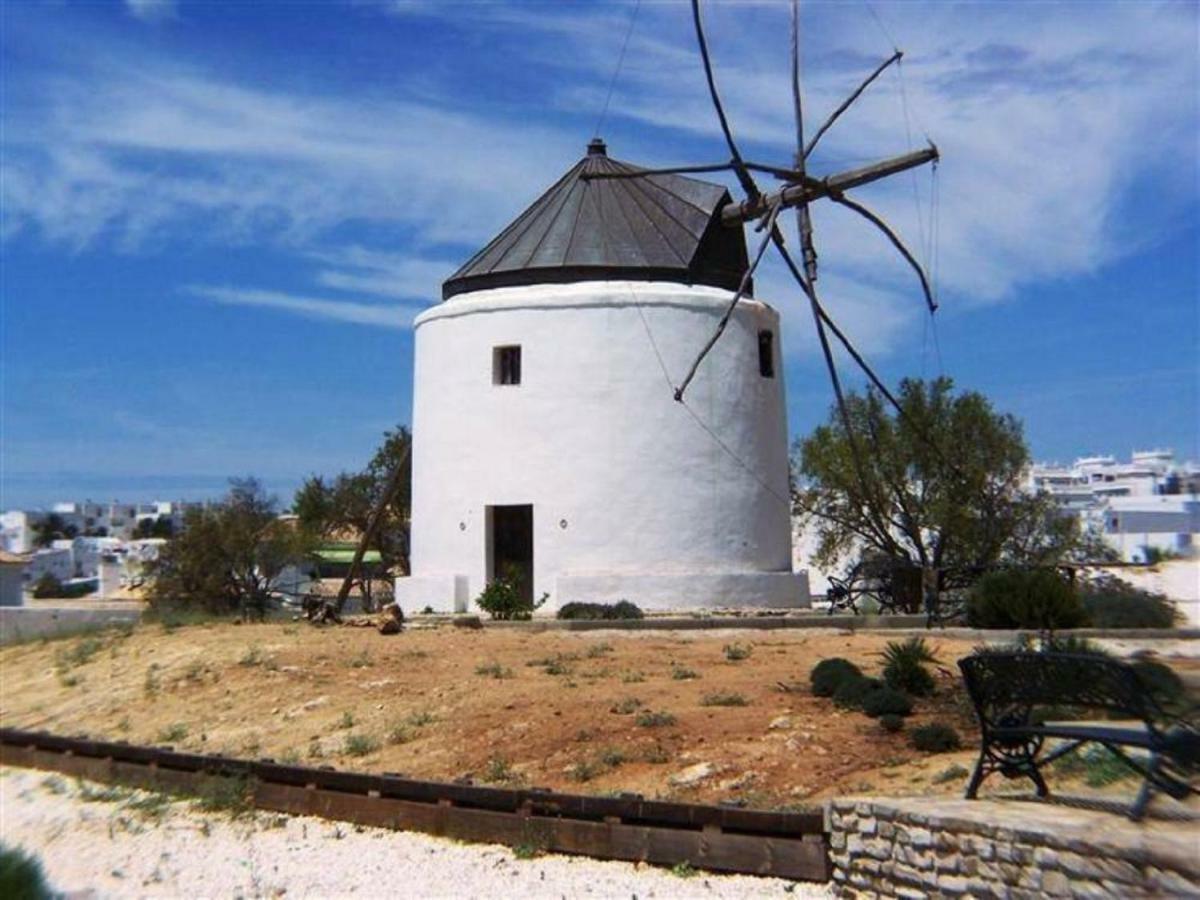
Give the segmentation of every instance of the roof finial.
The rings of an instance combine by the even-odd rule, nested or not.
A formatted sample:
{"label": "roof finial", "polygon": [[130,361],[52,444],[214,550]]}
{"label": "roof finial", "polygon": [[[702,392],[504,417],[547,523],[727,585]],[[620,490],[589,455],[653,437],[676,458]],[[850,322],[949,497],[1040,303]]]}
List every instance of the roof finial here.
{"label": "roof finial", "polygon": [[607,156],[607,148],[604,140],[599,137],[595,137],[587,144],[587,156]]}

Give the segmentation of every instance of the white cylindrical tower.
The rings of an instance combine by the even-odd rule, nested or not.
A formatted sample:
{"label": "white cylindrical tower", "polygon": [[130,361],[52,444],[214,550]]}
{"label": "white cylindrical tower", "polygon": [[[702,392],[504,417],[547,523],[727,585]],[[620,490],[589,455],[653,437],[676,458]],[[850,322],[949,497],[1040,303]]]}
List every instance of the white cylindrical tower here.
{"label": "white cylindrical tower", "polygon": [[725,333],[703,362],[682,403],[672,393],[717,325],[747,264],[742,231],[721,226],[719,210],[730,199],[723,187],[674,176],[603,178],[637,170],[609,159],[595,141],[587,157],[445,284],[445,301],[416,319],[411,576],[397,581],[397,598],[406,608],[466,611],[488,580],[506,573],[534,598],[549,594],[548,611],[570,601],[631,601],[646,609],[808,605],[806,577],[792,572],[786,417],[777,313],[762,301],[740,301]]}

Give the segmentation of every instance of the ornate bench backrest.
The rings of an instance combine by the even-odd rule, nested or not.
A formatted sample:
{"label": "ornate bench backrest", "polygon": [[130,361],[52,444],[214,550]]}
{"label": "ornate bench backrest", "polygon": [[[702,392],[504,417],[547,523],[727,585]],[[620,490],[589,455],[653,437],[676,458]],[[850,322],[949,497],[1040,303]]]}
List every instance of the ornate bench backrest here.
{"label": "ornate bench backrest", "polygon": [[984,652],[963,659],[958,662],[982,725],[987,727],[1027,725],[1030,712],[1039,707],[1068,707],[1102,710],[1119,718],[1138,719],[1153,727],[1162,714],[1133,668],[1121,662],[1096,655],[1046,652]]}

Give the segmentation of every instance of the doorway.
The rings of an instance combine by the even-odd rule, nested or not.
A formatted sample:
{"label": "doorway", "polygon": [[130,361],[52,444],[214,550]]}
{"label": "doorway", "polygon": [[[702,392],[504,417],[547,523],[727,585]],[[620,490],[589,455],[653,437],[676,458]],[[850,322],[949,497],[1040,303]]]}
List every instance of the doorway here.
{"label": "doorway", "polygon": [[489,540],[489,581],[502,577],[511,579],[522,599],[533,602],[533,505],[506,505],[488,507],[490,517]]}

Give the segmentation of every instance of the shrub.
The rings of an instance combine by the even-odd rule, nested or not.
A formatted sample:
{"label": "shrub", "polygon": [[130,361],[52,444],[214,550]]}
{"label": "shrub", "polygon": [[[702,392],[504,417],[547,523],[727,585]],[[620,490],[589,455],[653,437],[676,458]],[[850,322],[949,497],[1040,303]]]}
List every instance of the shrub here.
{"label": "shrub", "polygon": [[368,735],[358,734],[349,734],[345,740],[345,752],[351,756],[365,756],[375,752],[380,749],[380,742],[375,738]]}
{"label": "shrub", "polygon": [[575,602],[570,602],[559,608],[555,617],[564,620],[615,620],[642,619],[644,615],[640,608],[628,601],[622,600],[615,604]]}
{"label": "shrub", "polygon": [[693,680],[699,677],[697,673],[692,669],[678,665],[674,665],[672,669],[672,680]]}
{"label": "shrub", "polygon": [[832,697],[837,689],[844,681],[857,679],[863,676],[860,669],[853,663],[843,658],[834,658],[822,659],[810,672],[810,680],[812,693],[816,696],[827,697]]}
{"label": "shrub", "polygon": [[676,719],[674,715],[666,711],[652,712],[647,710],[639,714],[636,719],[636,724],[641,727],[651,728],[668,726],[676,724]]}
{"label": "shrub", "polygon": [[37,599],[71,599],[81,597],[92,593],[97,589],[93,581],[82,581],[71,584],[65,584],[50,572],[45,572],[36,582],[33,589],[32,596]]}
{"label": "shrub", "polygon": [[1076,627],[1086,623],[1086,612],[1075,585],[1051,569],[1010,569],[988,573],[974,585],[967,598],[967,623],[972,627],[983,628],[1052,630]]}
{"label": "shrub", "polygon": [[954,728],[942,722],[934,722],[929,724],[913,728],[910,732],[910,742],[915,749],[925,752],[932,753],[946,752],[959,749],[961,745],[960,737]]}
{"label": "shrub", "polygon": [[475,669],[475,674],[481,676],[489,677],[497,679],[505,679],[513,677],[513,672],[511,668],[504,667],[498,662],[490,662],[492,663],[478,665]]}
{"label": "shrub", "polygon": [[889,687],[884,687],[867,693],[862,699],[862,710],[869,717],[876,717],[886,714],[904,717],[912,713],[912,703],[908,696],[901,692]]}
{"label": "shrub", "polygon": [[833,702],[842,709],[861,709],[866,698],[869,694],[881,689],[884,685],[877,679],[860,675],[858,678],[847,679],[840,684],[833,695]]}
{"label": "shrub", "polygon": [[879,720],[880,725],[886,732],[893,733],[899,732],[904,726],[904,716],[889,713],[880,715]]}
{"label": "shrub", "polygon": [[182,741],[187,737],[189,730],[186,724],[182,723],[174,723],[160,730],[157,736],[158,743],[173,744]]}
{"label": "shrub", "polygon": [[476,605],[490,615],[493,620],[527,620],[531,618],[534,611],[545,603],[550,594],[545,594],[537,601],[523,597],[514,579],[503,577],[495,579],[487,585],[476,599]]}
{"label": "shrub", "polygon": [[1081,590],[1082,601],[1090,625],[1100,628],[1170,628],[1175,626],[1179,617],[1178,611],[1168,598],[1162,594],[1141,590],[1112,576],[1104,575],[1087,582]]}
{"label": "shrub", "polygon": [[723,651],[726,659],[731,662],[735,662],[744,660],[750,657],[752,653],[752,648],[751,646],[734,643],[723,646]]}
{"label": "shrub", "polygon": [[0,896],[14,900],[47,900],[54,896],[48,885],[41,865],[38,859],[19,848],[12,848],[0,843]]}
{"label": "shrub", "polygon": [[744,696],[739,693],[733,692],[714,692],[703,695],[700,705],[709,707],[714,706],[732,707],[736,706],[740,707],[748,705],[748,702]]}
{"label": "shrub", "polygon": [[884,681],[889,687],[916,696],[927,696],[933,692],[935,684],[932,676],[925,667],[926,664],[935,664],[939,661],[921,637],[912,637],[902,642],[894,641],[888,643],[882,655],[884,663],[883,672]]}

